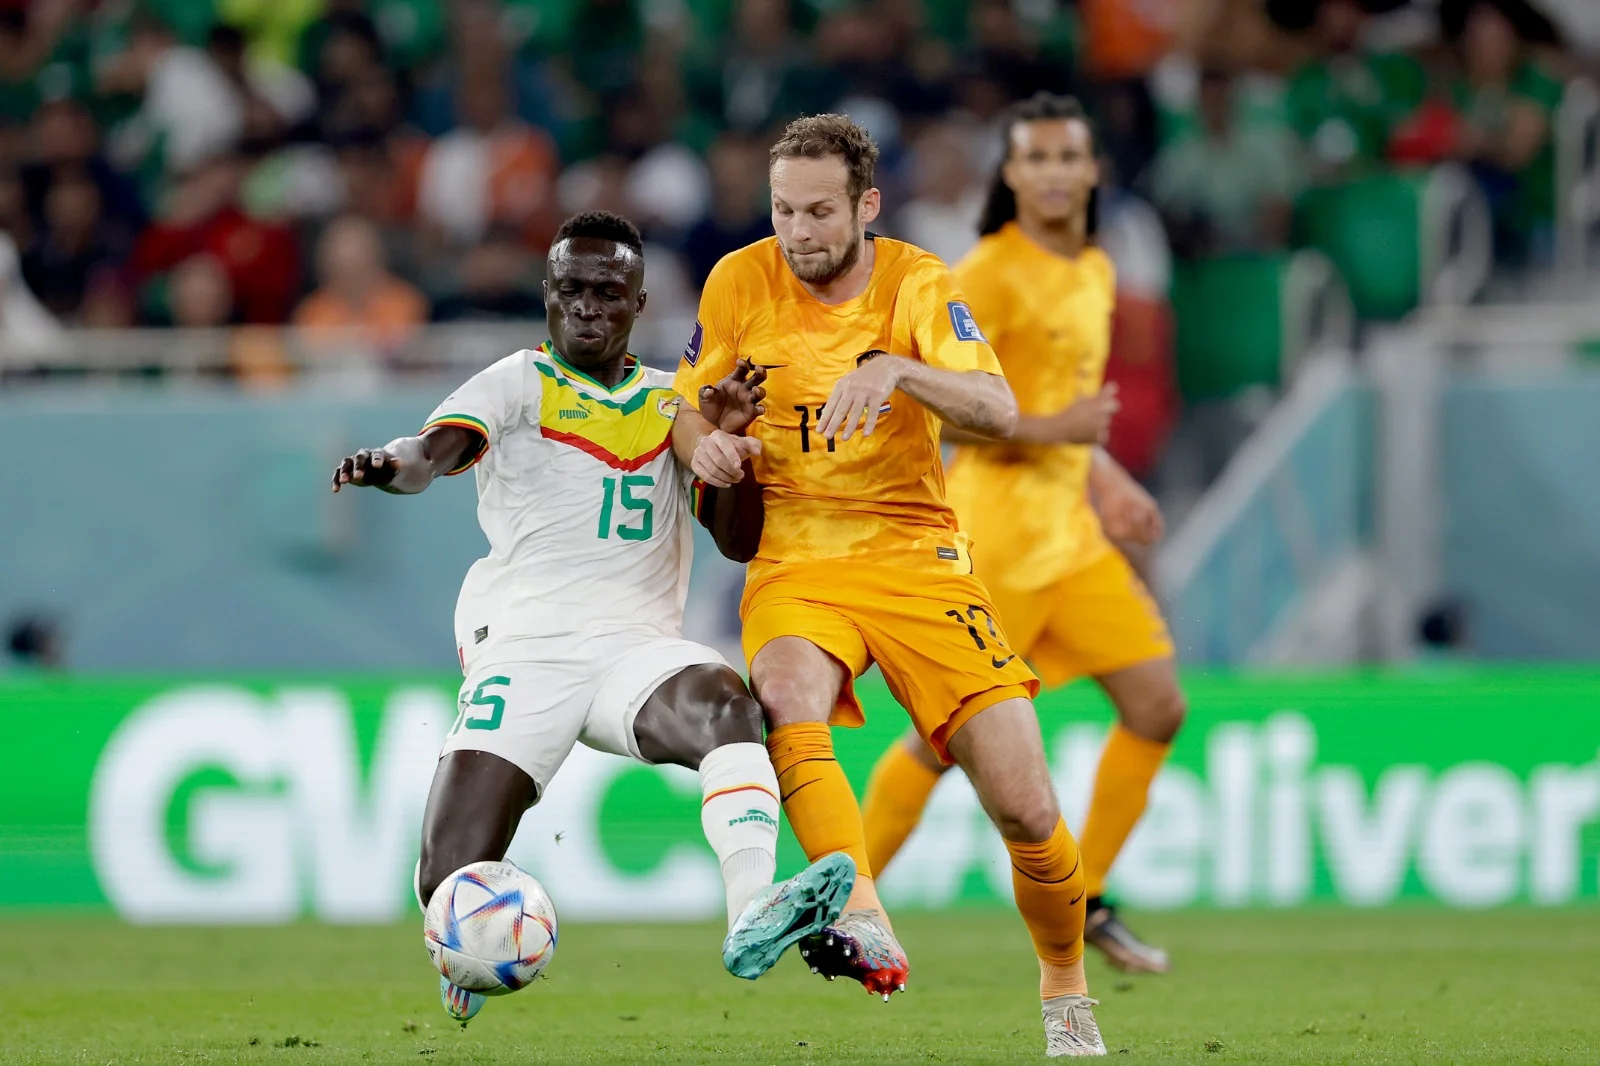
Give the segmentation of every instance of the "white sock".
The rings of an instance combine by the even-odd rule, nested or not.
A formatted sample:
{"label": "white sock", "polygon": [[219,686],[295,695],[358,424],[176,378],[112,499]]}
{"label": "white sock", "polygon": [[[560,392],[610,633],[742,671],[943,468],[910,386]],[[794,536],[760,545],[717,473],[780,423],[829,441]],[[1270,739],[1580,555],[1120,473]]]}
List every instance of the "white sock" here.
{"label": "white sock", "polygon": [[702,828],[721,865],[725,888],[729,928],[755,895],[772,881],[775,870],[779,811],[778,782],[764,744],[747,742],[719,746],[703,758],[699,772],[703,795]]}

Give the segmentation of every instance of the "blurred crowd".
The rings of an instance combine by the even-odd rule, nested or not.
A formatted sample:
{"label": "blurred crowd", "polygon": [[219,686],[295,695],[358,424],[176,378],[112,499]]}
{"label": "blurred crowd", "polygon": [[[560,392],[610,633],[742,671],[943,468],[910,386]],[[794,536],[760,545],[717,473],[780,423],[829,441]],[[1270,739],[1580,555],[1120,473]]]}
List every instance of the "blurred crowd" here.
{"label": "blurred crowd", "polygon": [[[691,307],[698,284],[722,254],[768,233],[764,145],[790,116],[841,108],[868,126],[883,148],[884,229],[954,260],[966,250],[1000,147],[993,120],[1007,102],[1042,89],[1080,94],[1096,118],[1106,165],[1099,224],[1127,296],[1163,302],[1174,256],[1181,260],[1288,246],[1301,192],[1383,168],[1455,159],[1471,169],[1493,206],[1498,256],[1515,263],[1546,255],[1553,212],[1552,115],[1598,35],[1596,0],[363,0],[0,0],[0,335],[16,346],[66,327],[302,325],[306,336],[356,327],[381,348],[400,344],[424,322],[514,322],[542,315],[541,258],[556,224],[568,212],[605,207],[634,217],[648,236],[649,284],[657,306]],[[242,329],[233,362],[247,376],[271,380],[275,360]]]}

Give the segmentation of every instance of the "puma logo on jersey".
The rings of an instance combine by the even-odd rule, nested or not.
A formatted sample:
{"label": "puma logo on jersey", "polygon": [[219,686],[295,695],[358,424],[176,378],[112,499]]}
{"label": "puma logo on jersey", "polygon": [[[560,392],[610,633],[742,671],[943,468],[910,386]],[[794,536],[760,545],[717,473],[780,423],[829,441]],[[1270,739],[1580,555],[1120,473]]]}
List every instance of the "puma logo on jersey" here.
{"label": "puma logo on jersey", "polygon": [[558,415],[559,420],[580,419],[586,419],[590,417],[591,412],[587,409],[581,408],[563,408],[559,410]]}

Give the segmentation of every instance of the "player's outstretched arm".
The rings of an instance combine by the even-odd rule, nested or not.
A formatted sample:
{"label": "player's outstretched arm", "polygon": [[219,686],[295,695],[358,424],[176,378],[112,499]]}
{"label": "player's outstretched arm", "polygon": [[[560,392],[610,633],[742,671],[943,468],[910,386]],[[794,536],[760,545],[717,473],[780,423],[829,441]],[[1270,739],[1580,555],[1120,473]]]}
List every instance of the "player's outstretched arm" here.
{"label": "player's outstretched arm", "polygon": [[1008,440],[1016,428],[1018,411],[1014,395],[1004,377],[983,371],[943,370],[911,358],[879,353],[838,381],[823,411],[817,428],[824,437],[847,440],[859,426],[864,436],[873,432],[881,407],[898,388],[934,412],[949,426],[995,440]]}
{"label": "player's outstretched arm", "polygon": [[1112,419],[1120,407],[1116,383],[1108,383],[1096,394],[1079,399],[1052,415],[1019,415],[1016,428],[1008,442],[947,426],[942,434],[945,442],[957,444],[1105,444]]}
{"label": "player's outstretched arm", "polygon": [[415,494],[424,491],[436,477],[446,474],[467,462],[483,448],[483,436],[463,427],[447,425],[430,427],[422,435],[399,438],[380,448],[361,450],[343,459],[333,472],[332,491],[336,493],[346,484],[376,488],[392,494]]}

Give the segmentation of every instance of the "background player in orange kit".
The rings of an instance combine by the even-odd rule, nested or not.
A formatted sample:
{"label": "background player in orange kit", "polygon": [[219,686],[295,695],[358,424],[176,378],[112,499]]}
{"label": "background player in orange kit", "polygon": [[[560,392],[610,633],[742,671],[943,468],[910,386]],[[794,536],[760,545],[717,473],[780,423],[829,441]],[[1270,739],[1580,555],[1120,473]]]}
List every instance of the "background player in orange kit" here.
{"label": "background player in orange kit", "polygon": [[[1092,131],[1076,100],[1042,94],[1013,107],[1003,127],[1007,151],[982,222],[983,239],[954,270],[1016,391],[1022,414],[1011,440],[1002,444],[956,430],[945,435],[962,443],[949,471],[949,496],[964,530],[974,537],[976,572],[989,589],[1012,644],[1051,686],[1093,676],[1116,707],[1117,717],[1101,759],[1081,842],[1088,891],[1086,937],[1122,970],[1166,972],[1167,954],[1140,942],[1101,898],[1109,868],[1144,809],[1151,784],[1185,715],[1185,704],[1174,669],[1172,643],[1154,600],[1107,535],[1149,545],[1161,535],[1161,514],[1148,494],[1099,447],[1116,406],[1113,392],[1101,388],[1109,348],[1114,289],[1113,264],[1092,242],[1092,195],[1099,178]],[[879,874],[917,823],[945,763],[914,733],[887,751],[874,771],[864,809],[870,867]]]}
{"label": "background player in orange kit", "polygon": [[[686,401],[674,429],[674,447],[703,479],[720,487],[739,482],[748,457],[765,506],[764,529],[740,610],[753,687],[769,716],[768,744],[791,825],[806,853],[848,852],[858,865],[857,889],[836,925],[800,945],[815,970],[854,977],[883,995],[902,985],[909,969],[872,886],[859,807],[833,752],[829,724],[859,725],[863,718],[851,684],[874,660],[930,749],[964,768],[1011,852],[1017,901],[1039,956],[1048,1055],[1104,1055],[1082,968],[1083,878],[1078,849],[1060,816],[1031,699],[1038,681],[1008,646],[987,593],[972,573],[966,539],[945,499],[939,444],[940,422],[1003,439],[1016,424],[1016,401],[950,272],[936,257],[912,246],[866,234],[880,207],[872,181],[877,149],[865,132],[843,115],[822,115],[793,121],[770,153],[774,237],[731,253],[711,272],[676,385]],[[729,375],[741,358],[767,369],[764,414],[742,438],[715,429],[691,408],[701,387]]]}

